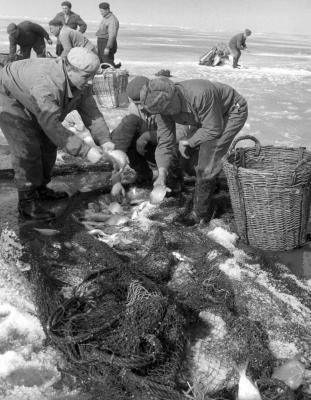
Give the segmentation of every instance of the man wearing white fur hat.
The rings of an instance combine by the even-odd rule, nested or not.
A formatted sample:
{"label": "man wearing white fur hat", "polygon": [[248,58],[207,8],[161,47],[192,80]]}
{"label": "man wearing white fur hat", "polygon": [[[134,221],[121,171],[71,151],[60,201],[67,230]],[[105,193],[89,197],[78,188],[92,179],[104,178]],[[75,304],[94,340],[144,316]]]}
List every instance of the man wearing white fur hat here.
{"label": "man wearing white fur hat", "polygon": [[[20,215],[27,218],[36,219],[50,219],[56,217],[53,213],[42,206],[41,201],[65,198],[68,194],[61,192],[56,192],[47,187],[56,158],[57,147],[64,148],[70,155],[84,157],[94,164],[101,159],[113,161],[107,151],[112,150],[114,145],[110,140],[109,129],[93,98],[89,82],[98,70],[100,63],[97,55],[84,48],[77,47],[70,50],[67,59],[32,59],[19,61],[6,65],[0,72],[0,126],[10,146],[19,200],[18,206]],[[91,146],[63,126],[62,122],[68,113],[75,109],[79,112],[85,125],[90,131],[97,146]]]}

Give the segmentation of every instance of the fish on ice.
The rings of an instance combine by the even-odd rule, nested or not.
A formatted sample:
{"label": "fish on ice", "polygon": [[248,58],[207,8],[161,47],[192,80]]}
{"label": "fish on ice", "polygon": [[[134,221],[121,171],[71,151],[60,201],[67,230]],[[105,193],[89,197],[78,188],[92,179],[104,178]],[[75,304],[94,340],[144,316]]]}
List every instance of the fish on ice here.
{"label": "fish on ice", "polygon": [[262,400],[262,398],[259,391],[257,387],[252,381],[249,377],[246,376],[246,372],[248,364],[248,360],[243,366],[236,367],[239,373],[240,379],[239,377],[238,391],[237,400]]}

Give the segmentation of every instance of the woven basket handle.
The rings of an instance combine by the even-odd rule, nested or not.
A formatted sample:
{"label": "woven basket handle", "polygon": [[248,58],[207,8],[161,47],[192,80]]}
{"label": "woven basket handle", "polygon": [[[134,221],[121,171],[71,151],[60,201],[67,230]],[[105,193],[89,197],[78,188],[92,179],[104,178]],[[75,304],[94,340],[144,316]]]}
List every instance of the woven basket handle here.
{"label": "woven basket handle", "polygon": [[[116,71],[114,67],[111,64],[107,63],[101,63],[99,69],[103,71],[102,72],[104,75],[106,71],[107,72],[109,69],[111,73],[111,70]],[[104,68],[104,67],[108,67],[109,68]]]}
{"label": "woven basket handle", "polygon": [[240,141],[248,139],[254,141],[255,143],[256,150],[255,154],[257,157],[260,153],[261,149],[261,145],[259,141],[256,137],[249,135],[243,135],[245,136],[241,136],[233,140],[228,151],[229,154],[233,153],[233,152],[235,149],[236,144]]}
{"label": "woven basket handle", "polygon": [[[306,158],[299,161],[296,166],[293,172],[291,185],[295,185],[296,183],[297,176],[299,168],[300,168],[307,162],[311,162],[311,158],[309,157],[310,158]],[[311,173],[311,170],[310,171]]]}

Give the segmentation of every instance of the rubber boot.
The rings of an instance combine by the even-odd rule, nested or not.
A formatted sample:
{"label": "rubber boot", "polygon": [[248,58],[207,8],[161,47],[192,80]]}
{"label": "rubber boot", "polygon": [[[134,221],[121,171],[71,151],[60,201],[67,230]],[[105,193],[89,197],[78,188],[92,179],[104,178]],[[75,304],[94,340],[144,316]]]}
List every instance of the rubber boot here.
{"label": "rubber boot", "polygon": [[39,200],[43,201],[52,200],[60,200],[65,199],[69,197],[67,192],[61,191],[55,191],[51,189],[44,185],[42,186],[40,186],[37,190]]}
{"label": "rubber boot", "polygon": [[31,219],[40,220],[50,220],[55,218],[55,214],[45,209],[41,206],[39,202],[38,197],[36,190],[33,189],[20,191],[18,193],[19,202],[18,200],[18,209],[20,216]]}

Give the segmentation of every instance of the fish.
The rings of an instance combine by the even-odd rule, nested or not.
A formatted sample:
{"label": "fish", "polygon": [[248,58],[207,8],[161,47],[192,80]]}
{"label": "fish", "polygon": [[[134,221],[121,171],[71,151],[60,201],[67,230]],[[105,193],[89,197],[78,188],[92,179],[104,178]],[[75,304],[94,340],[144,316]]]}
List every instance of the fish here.
{"label": "fish", "polygon": [[126,224],[129,220],[129,218],[125,216],[118,214],[114,214],[105,221],[105,224],[108,225],[122,225]]}
{"label": "fish", "polygon": [[167,191],[165,186],[160,185],[156,185],[150,194],[150,202],[153,204],[160,204],[163,200],[165,197]]}
{"label": "fish", "polygon": [[52,236],[56,235],[60,233],[60,231],[55,229],[51,229],[43,228],[45,229],[37,228],[32,228],[44,236]]}
{"label": "fish", "polygon": [[240,375],[238,387],[238,391],[237,400],[262,400],[262,398],[258,389],[256,385],[252,382],[250,378],[246,376],[246,372],[248,364],[248,359],[247,362],[242,366],[236,367],[239,374]]}
{"label": "fish", "polygon": [[129,161],[128,157],[126,153],[120,150],[111,150],[107,152],[109,155],[115,162],[118,166],[120,171],[123,171],[126,166],[129,165]]}
{"label": "fish", "polygon": [[113,202],[106,208],[113,214],[119,214],[123,213],[123,209],[121,205],[117,202]]}
{"label": "fish", "polygon": [[97,212],[93,212],[89,210],[86,210],[84,214],[84,218],[86,221],[90,221],[105,222],[109,217],[110,216],[104,213]]}

